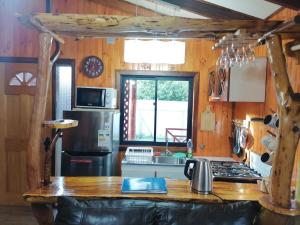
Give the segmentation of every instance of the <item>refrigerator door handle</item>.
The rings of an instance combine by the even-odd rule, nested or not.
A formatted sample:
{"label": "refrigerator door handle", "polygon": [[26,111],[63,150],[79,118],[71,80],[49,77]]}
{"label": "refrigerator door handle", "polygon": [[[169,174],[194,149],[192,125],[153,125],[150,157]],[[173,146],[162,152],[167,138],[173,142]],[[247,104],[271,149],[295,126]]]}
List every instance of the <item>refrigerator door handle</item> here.
{"label": "refrigerator door handle", "polygon": [[80,159],[71,159],[70,162],[73,163],[78,163],[87,164],[91,164],[92,162],[92,160]]}

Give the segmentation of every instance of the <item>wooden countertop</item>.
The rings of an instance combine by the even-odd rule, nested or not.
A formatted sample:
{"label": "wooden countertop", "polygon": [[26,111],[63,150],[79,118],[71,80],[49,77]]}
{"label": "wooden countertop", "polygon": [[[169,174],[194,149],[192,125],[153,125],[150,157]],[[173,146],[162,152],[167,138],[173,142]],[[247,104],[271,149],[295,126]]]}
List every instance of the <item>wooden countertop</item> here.
{"label": "wooden countertop", "polygon": [[167,179],[168,194],[122,194],[121,189],[122,177],[52,177],[52,184],[49,186],[26,192],[23,196],[26,202],[33,203],[51,203],[56,202],[58,196],[69,196],[83,199],[110,198],[129,198],[155,200],[178,201],[190,201],[213,202],[222,202],[222,199],[227,201],[244,200],[258,201],[259,198],[265,194],[259,191],[257,184],[256,184],[221,182],[213,182],[213,194],[208,195],[192,193],[190,190],[189,181]]}

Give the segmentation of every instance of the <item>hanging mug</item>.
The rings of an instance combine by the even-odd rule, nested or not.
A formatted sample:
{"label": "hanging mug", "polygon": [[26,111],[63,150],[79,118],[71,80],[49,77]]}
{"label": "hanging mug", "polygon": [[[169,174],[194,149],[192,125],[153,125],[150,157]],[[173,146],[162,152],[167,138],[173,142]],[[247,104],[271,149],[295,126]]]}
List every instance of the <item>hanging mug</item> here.
{"label": "hanging mug", "polygon": [[276,150],[277,148],[277,143],[276,138],[270,135],[268,135],[264,136],[261,140],[261,143],[270,151],[272,152]]}
{"label": "hanging mug", "polygon": [[261,161],[269,165],[272,165],[273,158],[275,153],[273,152],[266,152],[262,154],[261,157]]}
{"label": "hanging mug", "polygon": [[265,116],[264,120],[264,124],[271,126],[273,128],[278,128],[279,126],[279,119],[276,113],[273,113],[275,114]]}

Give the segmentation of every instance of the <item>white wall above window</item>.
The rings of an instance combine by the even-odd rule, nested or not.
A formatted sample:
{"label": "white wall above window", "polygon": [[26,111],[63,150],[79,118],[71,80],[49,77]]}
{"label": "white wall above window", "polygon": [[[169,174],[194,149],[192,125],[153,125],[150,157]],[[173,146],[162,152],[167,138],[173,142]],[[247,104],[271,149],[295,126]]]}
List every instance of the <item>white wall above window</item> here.
{"label": "white wall above window", "polygon": [[185,42],[175,41],[148,40],[125,40],[124,49],[124,61],[127,63],[149,63],[153,64],[157,63],[162,64],[184,64],[185,60]]}

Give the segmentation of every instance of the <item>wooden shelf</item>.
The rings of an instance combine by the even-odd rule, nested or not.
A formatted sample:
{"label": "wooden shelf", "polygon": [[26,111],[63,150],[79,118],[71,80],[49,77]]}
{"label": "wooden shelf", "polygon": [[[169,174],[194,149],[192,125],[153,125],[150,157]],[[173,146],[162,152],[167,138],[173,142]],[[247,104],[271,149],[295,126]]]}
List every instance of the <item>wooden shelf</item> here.
{"label": "wooden shelf", "polygon": [[75,127],[79,126],[78,125],[78,121],[76,120],[65,119],[63,120],[55,120],[45,121],[43,122],[43,126],[47,128],[58,129],[65,129]]}
{"label": "wooden shelf", "polygon": [[299,205],[297,205],[296,201],[292,200],[291,203],[291,207],[289,208],[285,208],[278,206],[274,205],[271,201],[271,199],[269,195],[266,195],[259,198],[259,203],[265,208],[271,211],[282,215],[291,216],[299,216],[300,214],[300,209]]}

